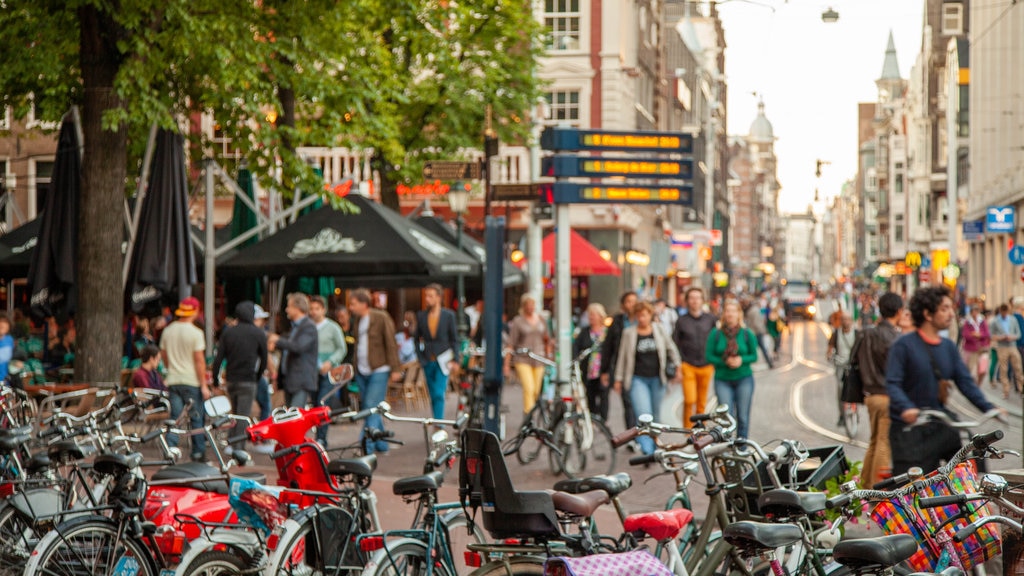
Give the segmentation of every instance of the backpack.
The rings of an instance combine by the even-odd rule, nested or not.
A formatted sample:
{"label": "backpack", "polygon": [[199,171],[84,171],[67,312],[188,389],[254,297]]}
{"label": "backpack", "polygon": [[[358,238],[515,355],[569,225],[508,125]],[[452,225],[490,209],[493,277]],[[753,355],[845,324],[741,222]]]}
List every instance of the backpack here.
{"label": "backpack", "polygon": [[846,403],[864,404],[864,392],[859,363],[859,351],[867,330],[858,333],[850,353],[850,361],[843,378],[841,396],[841,400]]}

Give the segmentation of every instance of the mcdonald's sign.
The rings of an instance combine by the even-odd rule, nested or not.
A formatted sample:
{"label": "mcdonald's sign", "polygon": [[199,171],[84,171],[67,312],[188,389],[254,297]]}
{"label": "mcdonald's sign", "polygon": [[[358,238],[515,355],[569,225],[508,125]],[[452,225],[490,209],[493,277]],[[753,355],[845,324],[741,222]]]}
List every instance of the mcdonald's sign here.
{"label": "mcdonald's sign", "polygon": [[912,251],[907,253],[905,259],[905,264],[912,269],[916,269],[920,267],[922,262],[922,257],[920,253],[916,251]]}

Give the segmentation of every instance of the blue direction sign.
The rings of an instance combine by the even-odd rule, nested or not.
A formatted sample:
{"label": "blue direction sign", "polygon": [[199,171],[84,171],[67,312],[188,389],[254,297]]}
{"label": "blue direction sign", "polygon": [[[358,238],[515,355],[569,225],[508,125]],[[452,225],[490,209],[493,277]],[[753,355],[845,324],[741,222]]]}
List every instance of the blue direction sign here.
{"label": "blue direction sign", "polygon": [[690,154],[693,150],[693,136],[688,134],[664,132],[629,132],[598,130],[584,130],[568,127],[547,127],[541,135],[541,145],[543,149],[555,151],[622,151]]}
{"label": "blue direction sign", "polygon": [[561,182],[555,182],[552,186],[552,198],[554,203],[646,203],[692,205],[693,199],[693,190],[691,185],[675,186],[636,186],[627,184],[621,185],[598,185]]}
{"label": "blue direction sign", "polygon": [[965,241],[982,240],[984,236],[985,221],[980,219],[978,220],[972,220],[964,221],[962,225],[963,233],[963,237]]}
{"label": "blue direction sign", "polygon": [[1016,245],[1008,251],[1008,256],[1011,264],[1016,265],[1024,265],[1024,246]]}
{"label": "blue direction sign", "polygon": [[556,155],[556,156],[544,158],[542,164],[542,174],[546,176],[563,177],[592,177],[596,178],[616,176],[622,176],[634,178],[667,178],[685,180],[691,180],[693,173],[693,159],[672,160],[598,157],[581,157],[573,155]]}

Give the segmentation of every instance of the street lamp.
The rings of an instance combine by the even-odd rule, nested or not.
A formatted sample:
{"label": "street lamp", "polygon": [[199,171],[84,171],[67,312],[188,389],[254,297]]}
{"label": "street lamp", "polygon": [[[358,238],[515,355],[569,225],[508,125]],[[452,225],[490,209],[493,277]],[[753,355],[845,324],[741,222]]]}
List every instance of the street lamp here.
{"label": "street lamp", "polygon": [[[470,196],[470,185],[459,182],[452,186],[447,193],[447,199],[451,210],[456,216],[456,244],[459,251],[463,251],[463,214],[467,213]],[[468,335],[468,329],[464,312],[465,308],[465,294],[464,277],[460,272],[457,276],[456,295],[456,312],[458,331],[460,339],[465,339]]]}
{"label": "street lamp", "polygon": [[823,11],[821,17],[823,22],[828,23],[836,23],[839,19],[839,13],[831,7],[828,7],[827,10]]}

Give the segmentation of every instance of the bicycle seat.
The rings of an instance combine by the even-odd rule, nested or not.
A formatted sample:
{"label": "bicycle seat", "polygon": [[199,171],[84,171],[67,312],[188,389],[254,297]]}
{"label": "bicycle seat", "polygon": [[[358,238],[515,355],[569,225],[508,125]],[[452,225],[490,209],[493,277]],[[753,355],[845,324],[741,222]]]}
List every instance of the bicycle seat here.
{"label": "bicycle seat", "polygon": [[0,437],[9,436],[16,436],[31,435],[33,430],[32,425],[27,425],[11,428],[6,428],[0,429]]}
{"label": "bicycle seat", "polygon": [[809,515],[825,510],[827,499],[825,493],[809,492],[801,492],[785,489],[775,489],[762,493],[758,499],[758,508],[762,513],[785,517]]}
{"label": "bicycle seat", "polygon": [[30,475],[38,473],[50,467],[51,465],[51,461],[48,455],[43,452],[37,452],[30,457],[25,463],[25,470]]}
{"label": "bicycle seat", "polygon": [[896,534],[882,537],[846,540],[840,542],[833,548],[833,557],[839,563],[852,568],[864,568],[872,566],[892,567],[913,555],[918,549],[918,544],[915,538],[908,534]]}
{"label": "bicycle seat", "polygon": [[15,452],[23,445],[31,440],[31,435],[6,435],[4,436],[0,436],[0,454],[6,455]]}
{"label": "bicycle seat", "polygon": [[601,490],[607,493],[610,497],[614,497],[631,487],[631,477],[626,473],[623,472],[612,475],[603,475],[580,479],[573,479],[561,480],[554,485],[554,490],[573,494],[577,494],[595,490]]}
{"label": "bicycle seat", "polygon": [[687,526],[693,519],[692,511],[680,508],[670,510],[635,514],[626,517],[623,523],[624,529],[628,532],[640,532],[648,535],[659,542],[675,538],[681,530]]}
{"label": "bicycle seat", "polygon": [[443,482],[444,476],[443,472],[439,471],[435,471],[427,474],[403,478],[395,481],[393,485],[393,494],[401,496],[407,496],[435,492],[439,489]]}
{"label": "bicycle seat", "polygon": [[186,487],[208,492],[224,495],[229,493],[227,481],[192,481],[197,478],[206,478],[223,476],[219,469],[202,462],[186,462],[165,467],[153,474],[151,480],[159,486],[165,486]]}
{"label": "bicycle seat", "polygon": [[140,465],[143,460],[143,455],[140,453],[134,453],[127,455],[106,453],[96,457],[93,464],[93,469],[98,473],[102,475],[107,475],[116,476],[124,474]]}
{"label": "bicycle seat", "polygon": [[47,453],[50,460],[57,462],[65,462],[82,460],[87,456],[87,452],[91,453],[93,451],[85,449],[74,440],[62,440],[49,446]]}
{"label": "bicycle seat", "polygon": [[601,490],[593,490],[579,494],[572,494],[565,492],[554,492],[551,496],[555,510],[579,516],[587,517],[592,516],[595,511],[602,505],[610,502],[609,494]]}
{"label": "bicycle seat", "polygon": [[751,553],[757,553],[764,550],[770,550],[798,542],[803,538],[803,531],[799,526],[792,524],[773,524],[748,521],[740,521],[728,525],[723,532],[723,538],[730,544],[744,551]]}
{"label": "bicycle seat", "polygon": [[328,463],[328,472],[333,476],[343,476],[352,475],[362,478],[371,478],[373,473],[377,466],[377,459],[376,455],[371,454],[362,457],[333,460]]}

